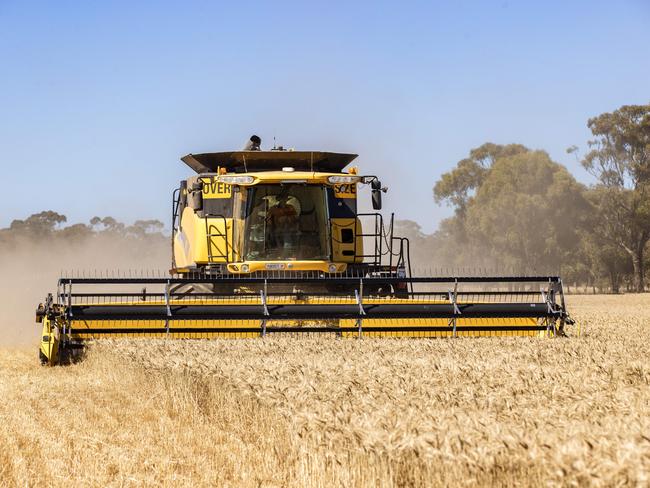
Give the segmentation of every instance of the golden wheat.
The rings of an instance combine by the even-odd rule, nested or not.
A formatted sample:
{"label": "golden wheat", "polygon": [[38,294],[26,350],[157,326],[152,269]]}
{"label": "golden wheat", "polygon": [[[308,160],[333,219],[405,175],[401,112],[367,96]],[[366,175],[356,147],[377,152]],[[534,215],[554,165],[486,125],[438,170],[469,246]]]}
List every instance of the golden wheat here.
{"label": "golden wheat", "polygon": [[112,341],[95,345],[84,362],[70,367],[39,368],[33,353],[5,350],[0,357],[0,477],[6,485],[68,484],[132,486],[150,485],[297,486],[528,485],[648,485],[650,479],[650,295],[571,297],[570,308],[582,327],[582,336],[562,339],[485,338],[446,340],[356,340],[273,338],[263,340],[179,341]]}

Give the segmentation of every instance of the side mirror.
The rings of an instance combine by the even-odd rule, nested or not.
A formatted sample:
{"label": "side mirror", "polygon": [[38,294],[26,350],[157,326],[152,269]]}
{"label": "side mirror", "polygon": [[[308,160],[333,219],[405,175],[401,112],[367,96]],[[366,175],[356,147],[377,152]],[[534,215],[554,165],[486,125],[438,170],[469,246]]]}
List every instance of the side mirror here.
{"label": "side mirror", "polygon": [[191,209],[195,211],[201,211],[203,208],[203,192],[191,192],[188,196],[188,204]]}
{"label": "side mirror", "polygon": [[187,198],[189,207],[196,212],[197,211],[201,211],[203,208],[203,181],[195,181],[190,187],[189,193]]}
{"label": "side mirror", "polygon": [[187,187],[187,181],[183,179],[180,183],[179,192],[179,207],[181,211],[187,206],[187,198],[188,194]]}
{"label": "side mirror", "polygon": [[372,205],[374,210],[381,210],[382,206],[382,198],[381,191],[382,193],[381,182],[376,179],[371,182],[372,194]]}

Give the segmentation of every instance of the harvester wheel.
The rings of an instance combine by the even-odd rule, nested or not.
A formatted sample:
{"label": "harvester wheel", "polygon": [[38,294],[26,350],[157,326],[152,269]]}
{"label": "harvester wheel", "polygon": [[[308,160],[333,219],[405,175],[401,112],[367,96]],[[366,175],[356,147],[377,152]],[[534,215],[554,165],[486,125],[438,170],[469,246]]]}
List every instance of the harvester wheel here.
{"label": "harvester wheel", "polygon": [[83,348],[67,345],[59,348],[59,364],[68,365],[80,362],[84,359],[84,354],[85,350]]}
{"label": "harvester wheel", "polygon": [[64,346],[60,346],[59,350],[58,361],[60,365],[68,365],[71,363],[70,358],[70,352],[68,348]]}

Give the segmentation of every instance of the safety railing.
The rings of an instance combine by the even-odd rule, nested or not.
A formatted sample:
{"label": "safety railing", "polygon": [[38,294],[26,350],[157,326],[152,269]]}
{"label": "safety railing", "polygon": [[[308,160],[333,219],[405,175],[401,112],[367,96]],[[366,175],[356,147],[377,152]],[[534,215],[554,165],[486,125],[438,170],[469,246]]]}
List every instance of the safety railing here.
{"label": "safety railing", "polygon": [[172,264],[172,268],[176,268],[176,264],[174,248],[174,241],[176,232],[179,230],[179,223],[180,201],[180,188],[178,188],[173,191],[172,196],[172,223],[171,242],[170,240],[171,248]]}
{"label": "safety railing", "polygon": [[[362,221],[361,225],[362,233],[355,232],[354,249],[355,260],[360,257],[366,263],[375,267],[382,265],[384,230],[383,216],[378,213],[359,213],[355,216],[359,219],[365,217],[369,217],[373,219],[372,224],[373,228],[373,232],[363,231],[364,226]],[[366,245],[366,238],[371,240],[373,253],[365,253]],[[360,237],[363,243],[364,253],[360,255],[358,247],[358,237]]]}
{"label": "safety railing", "polygon": [[[205,214],[204,217],[206,238],[207,240],[207,258],[209,264],[222,263],[229,263],[229,241],[227,220],[226,217],[220,214]],[[223,224],[221,230],[212,220],[216,219]],[[218,239],[218,244],[215,244],[214,239]],[[221,248],[219,244],[223,244],[223,248]],[[212,252],[216,249],[217,253]]]}

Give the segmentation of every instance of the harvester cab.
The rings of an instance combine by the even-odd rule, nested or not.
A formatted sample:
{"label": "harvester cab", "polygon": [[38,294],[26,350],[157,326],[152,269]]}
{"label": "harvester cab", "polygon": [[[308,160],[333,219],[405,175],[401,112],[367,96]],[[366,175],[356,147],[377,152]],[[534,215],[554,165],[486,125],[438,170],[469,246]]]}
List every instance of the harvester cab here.
{"label": "harvester cab", "polygon": [[[228,275],[261,276],[268,272],[294,272],[327,275],[344,273],[357,275],[370,273],[374,276],[391,274],[391,265],[380,266],[381,247],[386,236],[381,235],[381,215],[360,214],[357,210],[357,187],[364,184],[373,184],[373,195],[382,191],[374,189],[381,186],[375,176],[359,176],[355,167],[343,170],[358,155],[321,152],[291,151],[276,149],[269,151],[255,150],[188,155],[181,159],[198,174],[182,182],[174,196],[172,273],[181,275],[204,274],[217,277]],[[361,220],[365,217],[373,218],[371,232],[363,233]],[[364,250],[364,237],[374,237],[373,246]]]}
{"label": "harvester cab", "polygon": [[[261,150],[261,139],[253,135],[242,151],[190,154],[181,159],[196,173],[183,181],[173,194],[172,237],[172,264],[169,276],[60,277],[55,295],[51,295],[37,308],[37,319],[43,329],[39,355],[43,363],[53,364],[65,361],[90,341],[105,338],[252,338],[274,333],[305,334],[329,333],[339,337],[442,337],[499,335],[534,336],[564,335],[565,326],[572,323],[566,311],[562,283],[558,276],[453,276],[413,277],[411,271],[408,239],[393,234],[393,217],[386,223],[381,213],[383,187],[375,175],[362,175],[350,164],[358,155],[315,151]],[[360,213],[357,207],[357,188],[369,184],[374,212]]]}

